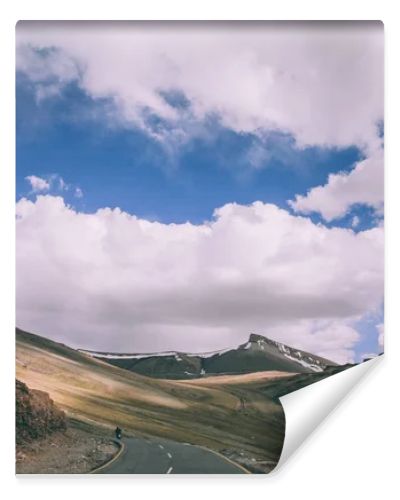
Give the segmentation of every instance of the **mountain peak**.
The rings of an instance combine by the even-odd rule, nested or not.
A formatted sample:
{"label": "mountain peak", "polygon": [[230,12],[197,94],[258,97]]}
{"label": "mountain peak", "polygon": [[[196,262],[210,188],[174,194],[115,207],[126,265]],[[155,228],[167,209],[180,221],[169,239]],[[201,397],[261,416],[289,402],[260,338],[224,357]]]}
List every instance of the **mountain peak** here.
{"label": "mountain peak", "polygon": [[257,334],[251,333],[249,337],[249,342],[254,343],[258,342],[259,341],[265,341],[270,340],[265,337]]}

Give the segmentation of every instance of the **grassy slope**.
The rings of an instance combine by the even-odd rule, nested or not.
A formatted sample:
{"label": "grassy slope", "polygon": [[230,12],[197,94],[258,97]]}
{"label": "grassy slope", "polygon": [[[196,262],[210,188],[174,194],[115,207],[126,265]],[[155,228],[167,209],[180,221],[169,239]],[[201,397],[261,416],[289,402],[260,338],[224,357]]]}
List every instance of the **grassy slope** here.
{"label": "grassy slope", "polygon": [[280,397],[309,385],[354,366],[351,364],[327,367],[323,372],[313,373],[305,373],[297,374],[281,372],[259,372],[230,376],[215,376],[190,380],[183,380],[179,382],[183,385],[193,387],[207,387],[212,388],[217,385],[220,390],[227,390],[232,394],[239,398],[243,410],[248,411],[255,410],[268,412],[268,402],[275,401],[278,405]]}
{"label": "grassy slope", "polygon": [[218,451],[227,450],[253,457],[258,461],[278,461],[284,436],[284,415],[280,404],[258,391],[256,385],[267,383],[270,377],[268,373],[255,381],[250,378],[240,384],[215,383],[207,385],[153,379],[123,370],[38,336],[17,331],[17,377],[31,387],[48,392],[51,398],[72,417],[110,426],[120,425],[123,429],[142,434],[158,436],[205,446]]}

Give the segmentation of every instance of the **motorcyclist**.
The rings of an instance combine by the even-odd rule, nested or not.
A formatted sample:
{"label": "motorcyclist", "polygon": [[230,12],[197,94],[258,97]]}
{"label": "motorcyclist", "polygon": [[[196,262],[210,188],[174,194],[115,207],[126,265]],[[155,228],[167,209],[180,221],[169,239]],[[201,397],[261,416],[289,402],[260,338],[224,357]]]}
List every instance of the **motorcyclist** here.
{"label": "motorcyclist", "polygon": [[118,439],[120,440],[122,436],[122,429],[117,426],[115,430],[115,435],[117,440]]}

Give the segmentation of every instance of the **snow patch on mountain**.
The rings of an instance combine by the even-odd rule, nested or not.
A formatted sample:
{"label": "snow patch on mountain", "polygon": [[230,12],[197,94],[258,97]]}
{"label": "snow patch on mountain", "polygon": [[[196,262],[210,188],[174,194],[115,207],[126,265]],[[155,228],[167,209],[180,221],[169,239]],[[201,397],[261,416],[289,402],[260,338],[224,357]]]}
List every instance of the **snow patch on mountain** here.
{"label": "snow patch on mountain", "polygon": [[155,357],[174,357],[178,361],[182,361],[182,356],[190,357],[194,357],[207,358],[217,355],[219,356],[232,350],[232,348],[222,350],[196,353],[183,353],[174,351],[170,351],[147,353],[129,354],[121,353],[117,353],[99,352],[86,350],[82,349],[78,349],[79,352],[83,353],[92,357],[98,358],[111,359],[139,359]]}
{"label": "snow patch on mountain", "polygon": [[303,359],[299,359],[291,356],[287,354],[284,354],[286,358],[287,358],[300,364],[305,367],[310,369],[316,372],[322,372],[323,370],[324,369],[320,366],[315,364],[310,363]]}
{"label": "snow patch on mountain", "polygon": [[[184,374],[194,376],[203,376],[211,372],[206,368],[211,362],[214,370],[217,359],[226,354],[221,360],[222,364],[219,369],[230,373],[236,370],[243,371],[244,363],[250,371],[254,359],[254,366],[259,370],[264,358],[267,367],[269,359],[272,366],[280,363],[285,360],[293,361],[292,369],[296,370],[296,364],[300,372],[304,372],[304,368],[311,372],[322,372],[328,366],[336,365],[325,359],[256,334],[250,334],[249,340],[241,345],[221,350],[198,353],[188,353],[173,351],[146,353],[118,353],[81,350],[79,351],[95,358],[116,361],[117,366],[124,366],[118,364],[118,361],[130,360],[134,363],[137,360],[166,357],[170,358],[167,362],[172,363],[171,370],[187,368]],[[198,368],[191,369],[192,360]],[[160,373],[164,373],[166,369],[162,367]],[[189,367],[184,364],[189,362]],[[241,363],[242,368],[237,367]]]}

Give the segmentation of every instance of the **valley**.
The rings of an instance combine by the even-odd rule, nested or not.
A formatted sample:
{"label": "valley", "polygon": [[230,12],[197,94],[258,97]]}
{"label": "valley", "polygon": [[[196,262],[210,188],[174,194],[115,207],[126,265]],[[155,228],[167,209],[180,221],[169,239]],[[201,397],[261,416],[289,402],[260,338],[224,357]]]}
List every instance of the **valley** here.
{"label": "valley", "polygon": [[[239,364],[238,373],[230,374],[211,375],[187,379],[150,377],[111,364],[107,360],[30,333],[17,330],[16,359],[17,379],[27,384],[30,388],[46,392],[66,414],[68,418],[89,425],[95,434],[96,429],[111,436],[116,425],[122,427],[125,436],[134,439],[165,439],[177,443],[185,443],[206,448],[234,461],[251,472],[268,473],[278,462],[283,444],[285,428],[285,416],[278,397],[293,387],[298,388],[329,375],[341,367],[322,367],[322,358],[314,359],[308,354],[309,363],[320,368],[316,371],[290,359],[281,361],[279,354],[266,342],[268,349],[264,360],[271,357],[270,369],[242,374],[244,362],[239,359],[242,353],[246,358],[251,349],[238,348],[236,353],[229,352],[230,357]],[[276,366],[278,359],[287,370],[271,369]],[[256,339],[256,345],[260,345],[260,339]]]}

